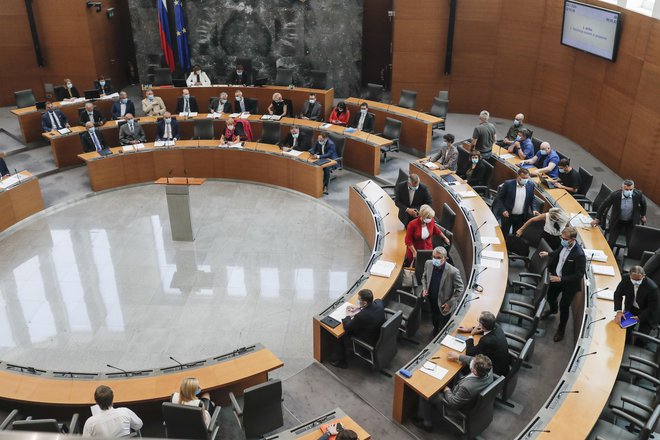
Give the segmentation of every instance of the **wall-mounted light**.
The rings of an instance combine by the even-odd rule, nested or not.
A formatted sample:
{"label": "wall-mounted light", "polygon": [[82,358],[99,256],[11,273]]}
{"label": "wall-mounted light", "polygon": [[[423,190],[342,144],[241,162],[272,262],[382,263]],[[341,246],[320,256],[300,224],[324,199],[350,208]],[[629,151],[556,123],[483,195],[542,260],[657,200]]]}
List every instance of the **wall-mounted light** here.
{"label": "wall-mounted light", "polygon": [[87,1],[86,4],[87,8],[96,8],[96,12],[99,13],[102,11],[102,3],[99,1]]}

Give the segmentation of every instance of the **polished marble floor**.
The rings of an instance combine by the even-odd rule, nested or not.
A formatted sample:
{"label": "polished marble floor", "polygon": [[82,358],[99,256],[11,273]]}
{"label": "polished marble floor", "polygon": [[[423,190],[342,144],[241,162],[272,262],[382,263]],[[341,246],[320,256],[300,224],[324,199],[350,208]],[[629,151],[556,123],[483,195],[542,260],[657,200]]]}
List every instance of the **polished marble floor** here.
{"label": "polished marble floor", "polygon": [[128,370],[172,365],[171,355],[183,363],[219,354],[260,341],[285,361],[284,377],[294,373],[312,361],[312,316],[345,291],[361,273],[370,254],[365,242],[351,223],[322,202],[297,193],[260,185],[222,181],[207,181],[202,187],[191,188],[192,217],[196,236],[194,243],[171,241],[164,187],[152,185],[140,186],[96,195],[33,220],[0,241],[0,359],[25,366],[64,371],[108,371],[108,363]]}

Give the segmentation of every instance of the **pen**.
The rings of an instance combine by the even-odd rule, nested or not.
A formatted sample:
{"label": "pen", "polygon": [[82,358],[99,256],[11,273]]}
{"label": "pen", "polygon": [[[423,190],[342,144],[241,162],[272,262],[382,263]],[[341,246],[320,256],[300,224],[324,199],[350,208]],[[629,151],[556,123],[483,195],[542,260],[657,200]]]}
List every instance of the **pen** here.
{"label": "pen", "polygon": [[431,360],[439,359],[442,357],[438,356],[436,357],[432,357]]}

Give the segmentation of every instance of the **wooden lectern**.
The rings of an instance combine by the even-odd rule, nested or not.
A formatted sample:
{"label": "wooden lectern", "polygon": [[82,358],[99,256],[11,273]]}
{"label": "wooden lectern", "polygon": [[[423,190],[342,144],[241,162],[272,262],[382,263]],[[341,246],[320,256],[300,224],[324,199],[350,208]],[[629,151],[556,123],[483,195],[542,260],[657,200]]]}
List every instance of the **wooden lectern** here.
{"label": "wooden lectern", "polygon": [[189,185],[202,185],[206,180],[202,178],[172,177],[174,178],[160,178],[154,183],[165,185],[172,238],[175,241],[194,241],[190,211],[189,194]]}

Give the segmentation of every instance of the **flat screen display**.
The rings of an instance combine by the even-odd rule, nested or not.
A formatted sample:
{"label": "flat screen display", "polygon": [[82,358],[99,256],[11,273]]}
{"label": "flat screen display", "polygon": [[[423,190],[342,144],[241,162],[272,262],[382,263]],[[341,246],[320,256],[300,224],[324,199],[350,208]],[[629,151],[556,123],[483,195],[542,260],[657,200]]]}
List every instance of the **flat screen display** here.
{"label": "flat screen display", "polygon": [[562,44],[615,62],[617,52],[621,27],[621,17],[619,12],[614,11],[570,0],[565,0],[561,42]]}

